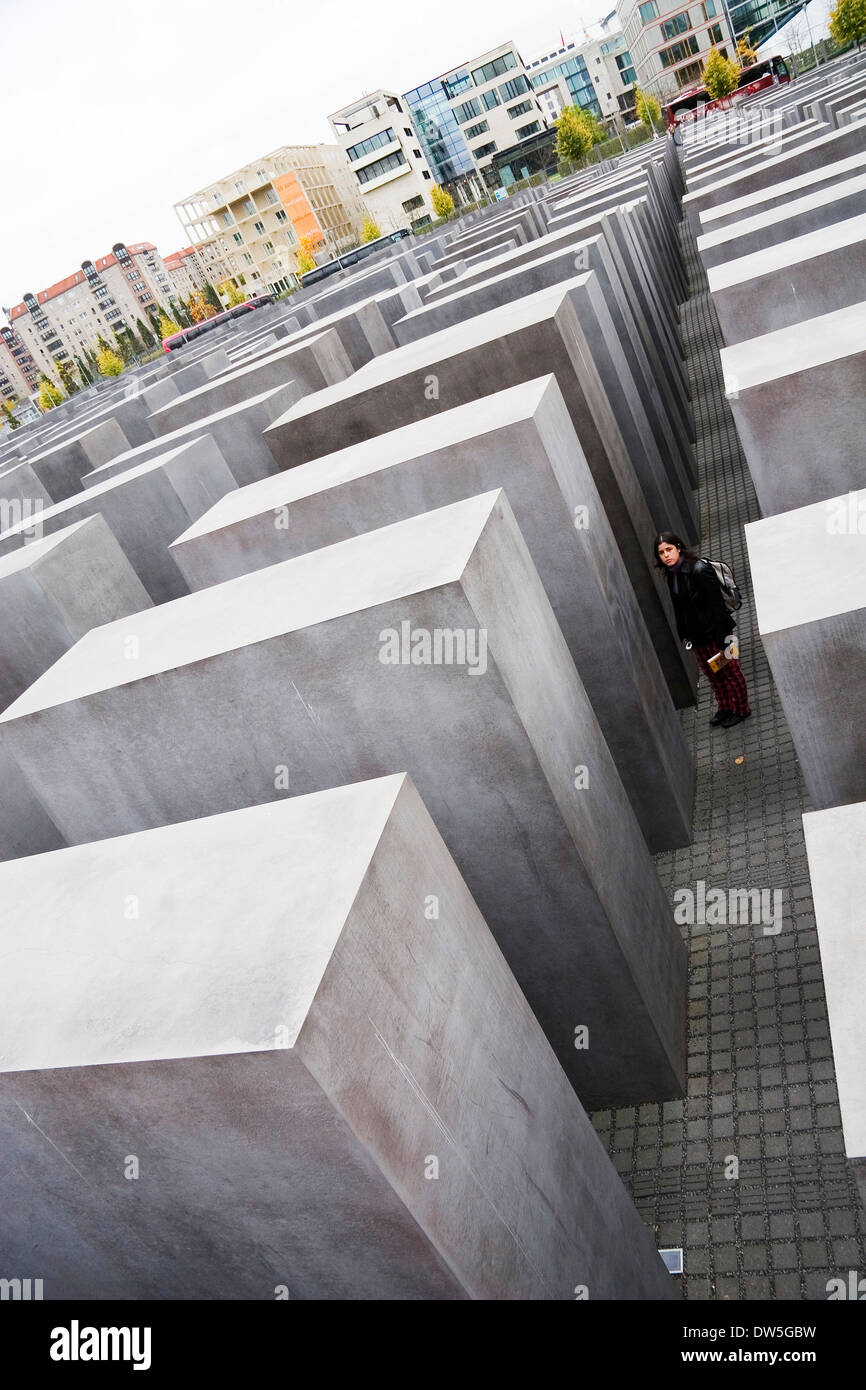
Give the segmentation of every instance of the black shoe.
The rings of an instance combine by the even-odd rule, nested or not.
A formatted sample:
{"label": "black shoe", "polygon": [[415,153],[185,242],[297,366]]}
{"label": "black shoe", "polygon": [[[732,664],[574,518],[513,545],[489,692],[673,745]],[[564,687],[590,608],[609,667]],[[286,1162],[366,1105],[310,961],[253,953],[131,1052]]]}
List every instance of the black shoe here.
{"label": "black shoe", "polygon": [[724,728],[730,728],[742,722],[747,718],[750,717],[751,711],[743,715],[730,712],[723,716],[719,721],[720,726]]}
{"label": "black shoe", "polygon": [[724,712],[718,709],[715,714],[710,718],[709,723],[712,726],[717,726],[721,724],[726,716]]}

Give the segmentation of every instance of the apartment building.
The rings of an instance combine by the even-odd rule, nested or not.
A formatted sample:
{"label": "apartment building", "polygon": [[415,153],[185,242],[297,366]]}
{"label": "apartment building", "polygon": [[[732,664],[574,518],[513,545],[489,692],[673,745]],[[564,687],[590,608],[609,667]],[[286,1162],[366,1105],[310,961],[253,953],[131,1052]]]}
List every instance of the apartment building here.
{"label": "apartment building", "polygon": [[736,51],[723,0],[698,0],[686,9],[671,0],[619,0],[617,11],[640,86],[659,98],[674,95],[676,91],[699,80],[710,49],[715,46],[726,57],[736,57]]}
{"label": "apartment building", "polygon": [[549,124],[514,41],[507,41],[463,65],[441,80],[447,101],[477,171],[486,184],[496,186],[512,177],[511,158],[519,160],[521,151],[529,148],[546,135]]}
{"label": "apartment building", "polygon": [[209,281],[195,247],[188,246],[178,251],[165,255],[164,260],[166,272],[174,297],[186,299],[194,292],[202,290]]}
{"label": "apartment building", "polygon": [[22,338],[8,325],[0,328],[0,399],[7,401],[24,400],[38,388],[40,369]]}
{"label": "apartment building", "polygon": [[343,152],[366,212],[384,233],[411,225],[418,227],[429,224],[435,214],[430,199],[430,191],[436,181],[424,153],[404,99],[394,92],[380,89],[329,115],[328,121]]}
{"label": "apartment building", "polygon": [[265,291],[279,292],[294,286],[299,240],[308,234],[322,241],[331,254],[358,240],[365,209],[341,148],[321,144],[306,146],[284,146],[193,193],[175,205],[175,211],[194,252],[199,270],[215,287],[227,281],[252,293]]}
{"label": "apartment building", "polygon": [[586,36],[583,42],[573,39],[527,63],[527,72],[548,122],[553,124],[565,106],[578,105],[605,120],[618,117],[628,120],[633,119],[635,109],[633,91],[636,81],[636,73],[621,30],[611,23],[616,12],[601,23],[596,37]]}
{"label": "apartment building", "polygon": [[17,337],[25,346],[39,371],[56,378],[56,363],[66,360],[73,361],[86,350],[94,348],[100,335],[111,343],[115,329],[131,328],[135,332],[137,319],[147,324],[148,316],[166,305],[171,287],[162,257],[151,243],[126,244],[117,242],[109,254],[94,261],[86,260],[76,272],[35,295],[28,291],[20,304],[4,310]]}

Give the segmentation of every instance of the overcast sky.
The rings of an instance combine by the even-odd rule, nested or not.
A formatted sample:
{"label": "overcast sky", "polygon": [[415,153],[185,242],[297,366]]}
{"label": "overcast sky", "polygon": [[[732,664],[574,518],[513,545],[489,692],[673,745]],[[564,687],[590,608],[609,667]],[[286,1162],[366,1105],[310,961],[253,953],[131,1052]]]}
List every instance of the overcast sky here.
{"label": "overcast sky", "polygon": [[[0,230],[0,304],[10,306],[76,270],[83,259],[104,255],[115,241],[153,241],[164,255],[183,244],[173,204],[218,177],[280,145],[329,140],[328,113],[381,86],[403,92],[511,38],[528,59],[558,44],[560,31],[574,38],[613,8],[613,0],[499,0],[478,6],[455,0],[400,5],[391,0],[322,0],[291,6],[284,0],[157,0],[128,8],[98,0],[2,0],[3,90],[7,137]],[[811,9],[826,11],[831,0],[814,0]]]}

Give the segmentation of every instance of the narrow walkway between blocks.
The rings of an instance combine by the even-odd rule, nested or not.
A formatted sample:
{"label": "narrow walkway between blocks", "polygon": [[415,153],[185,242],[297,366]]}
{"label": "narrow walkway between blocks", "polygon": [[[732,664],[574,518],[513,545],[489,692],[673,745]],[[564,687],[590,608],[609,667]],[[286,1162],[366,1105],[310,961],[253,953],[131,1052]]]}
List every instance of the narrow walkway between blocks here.
{"label": "narrow walkway between blocks", "polygon": [[680,235],[689,278],[689,299],[681,308],[681,330],[696,423],[702,553],[729,561],[745,598],[737,628],[753,715],[728,732],[708,727],[714,704],[708,685],[701,683],[698,708],[682,715],[697,769],[693,844],[657,858],[657,869],[673,905],[677,888],[781,889],[784,918],[779,935],[764,935],[762,925],[684,926],[689,952],[689,1078],[687,1100],[594,1114],[593,1121],[659,1246],[684,1248],[683,1296],[692,1299],[825,1299],[827,1281],[855,1269],[866,1275],[863,1211],[845,1157],[801,814],[810,807],[788,730],[757,632],[743,526],[760,512],[723,389],[719,353],[722,341],[694,240],[684,223]]}

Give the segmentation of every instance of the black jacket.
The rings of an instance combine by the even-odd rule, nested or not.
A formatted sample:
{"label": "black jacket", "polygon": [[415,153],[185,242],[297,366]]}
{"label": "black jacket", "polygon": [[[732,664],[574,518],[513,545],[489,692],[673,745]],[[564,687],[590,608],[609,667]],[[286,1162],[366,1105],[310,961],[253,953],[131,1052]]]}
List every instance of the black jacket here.
{"label": "black jacket", "polygon": [[[736,625],[733,615],[726,606],[720,584],[712,567],[701,559],[692,560],[685,558],[678,571],[667,571],[665,575],[671,595],[678,633],[681,639],[691,641],[694,646],[716,645],[720,648],[724,646],[724,639],[732,633]],[[676,578],[678,592],[673,591]]]}

